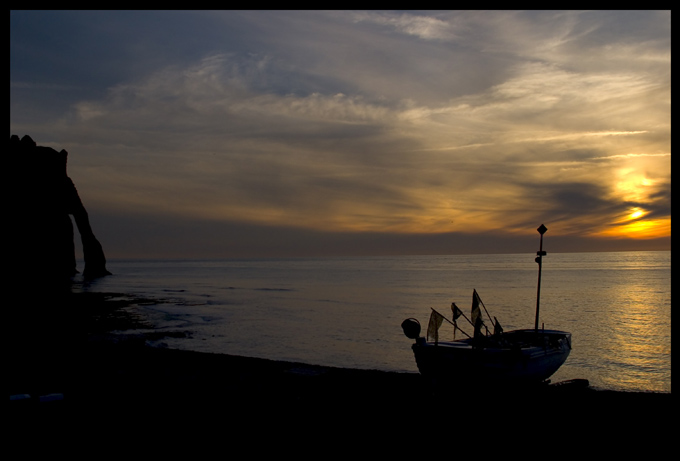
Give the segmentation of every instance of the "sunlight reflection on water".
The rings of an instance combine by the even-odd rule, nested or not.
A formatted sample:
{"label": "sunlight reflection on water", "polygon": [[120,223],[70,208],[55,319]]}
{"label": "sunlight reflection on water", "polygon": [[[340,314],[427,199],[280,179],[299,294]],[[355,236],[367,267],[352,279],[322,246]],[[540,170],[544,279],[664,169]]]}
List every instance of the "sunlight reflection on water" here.
{"label": "sunlight reflection on water", "polygon": [[[469,315],[472,291],[476,288],[491,315],[497,317],[506,330],[533,327],[536,302],[537,267],[531,255],[481,255],[473,256],[424,256],[361,258],[193,261],[109,261],[114,276],[101,279],[87,289],[102,291],[120,291],[174,300],[148,308],[159,328],[191,330],[192,339],[167,339],[166,344],[171,347],[347,367],[417,372],[408,339],[404,337],[399,324],[407,317],[418,318],[425,331],[431,306],[450,318],[452,300]],[[624,252],[620,253],[550,254],[544,259],[541,295],[540,325],[572,332],[574,348],[565,365],[553,376],[553,381],[586,377],[595,388],[670,392],[670,252]],[[441,335],[454,335],[443,326]]]}

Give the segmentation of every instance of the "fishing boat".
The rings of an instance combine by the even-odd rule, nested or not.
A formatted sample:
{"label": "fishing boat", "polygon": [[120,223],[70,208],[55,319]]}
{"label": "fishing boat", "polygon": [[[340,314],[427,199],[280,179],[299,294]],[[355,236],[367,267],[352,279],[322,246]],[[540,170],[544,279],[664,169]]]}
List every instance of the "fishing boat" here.
{"label": "fishing boat", "polygon": [[[571,332],[539,328],[540,287],[543,256],[547,254],[543,249],[543,235],[548,229],[542,224],[537,230],[540,234],[540,245],[536,260],[539,266],[535,324],[533,329],[523,329],[504,332],[496,317],[492,320],[477,291],[473,291],[471,318],[467,318],[454,302],[451,306],[453,321],[432,309],[426,337],[420,336],[421,327],[417,319],[411,318],[404,320],[402,327],[406,336],[416,341],[412,347],[420,374],[436,383],[454,382],[458,385],[466,384],[499,386],[516,385],[522,386],[544,383],[558,370],[567,359],[572,349]],[[454,336],[459,331],[467,336],[458,340],[446,341],[439,340],[439,328],[445,320],[454,326]],[[471,337],[458,325],[462,316],[475,331]],[[487,324],[482,309],[492,327],[491,332]]]}

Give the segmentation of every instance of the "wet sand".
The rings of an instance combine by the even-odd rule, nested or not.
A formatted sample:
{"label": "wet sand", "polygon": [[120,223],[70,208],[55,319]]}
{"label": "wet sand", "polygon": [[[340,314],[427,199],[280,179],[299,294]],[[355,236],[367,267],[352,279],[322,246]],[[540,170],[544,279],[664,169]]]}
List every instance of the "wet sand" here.
{"label": "wet sand", "polygon": [[276,434],[300,434],[301,430],[325,433],[328,428],[345,433],[368,434],[378,427],[421,432],[443,423],[457,432],[475,433],[483,424],[485,434],[509,434],[528,427],[550,434],[569,429],[590,438],[615,429],[650,434],[668,429],[666,421],[672,404],[672,394],[603,391],[581,386],[550,386],[529,391],[445,390],[436,392],[419,374],[346,369],[252,358],[148,347],[146,342],[154,333],[111,334],[112,330],[144,326],[144,321],[125,306],[140,301],[102,294],[70,298],[72,316],[43,315],[40,322],[17,319],[31,325],[14,329],[11,342],[9,395],[29,394],[31,399],[10,401],[10,419],[24,431],[64,428],[62,421],[77,421],[81,429],[142,426],[193,429],[201,426],[220,427],[234,436],[266,432],[275,427]]}

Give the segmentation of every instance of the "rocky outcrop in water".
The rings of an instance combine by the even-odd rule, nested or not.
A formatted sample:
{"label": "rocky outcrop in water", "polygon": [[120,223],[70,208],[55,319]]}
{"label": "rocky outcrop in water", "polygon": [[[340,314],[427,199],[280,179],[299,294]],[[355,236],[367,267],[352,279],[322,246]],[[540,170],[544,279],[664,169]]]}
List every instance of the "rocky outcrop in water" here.
{"label": "rocky outcrop in water", "polygon": [[5,172],[5,180],[10,186],[7,192],[8,196],[10,219],[6,221],[6,231],[5,243],[9,249],[6,265],[15,277],[32,278],[36,275],[41,282],[65,281],[77,273],[75,254],[74,231],[70,215],[72,215],[80,234],[85,262],[83,276],[89,279],[111,274],[106,268],[106,261],[102,247],[92,231],[87,212],[72,181],[68,176],[66,166],[68,153],[64,149],[59,152],[49,147],[39,146],[27,135],[20,139],[16,134],[10,138],[10,150]]}

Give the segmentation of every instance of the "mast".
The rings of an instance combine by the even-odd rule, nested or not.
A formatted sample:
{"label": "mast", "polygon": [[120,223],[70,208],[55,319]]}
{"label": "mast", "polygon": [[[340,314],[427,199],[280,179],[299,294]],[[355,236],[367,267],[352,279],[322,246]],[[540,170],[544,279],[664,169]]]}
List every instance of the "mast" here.
{"label": "mast", "polygon": [[536,263],[538,263],[539,270],[538,271],[537,298],[536,305],[535,328],[535,332],[538,332],[539,315],[540,297],[541,280],[542,260],[543,255],[544,256],[548,254],[542,249],[543,245],[543,235],[548,229],[542,223],[537,230],[540,234],[540,245],[539,250],[535,259]]}

